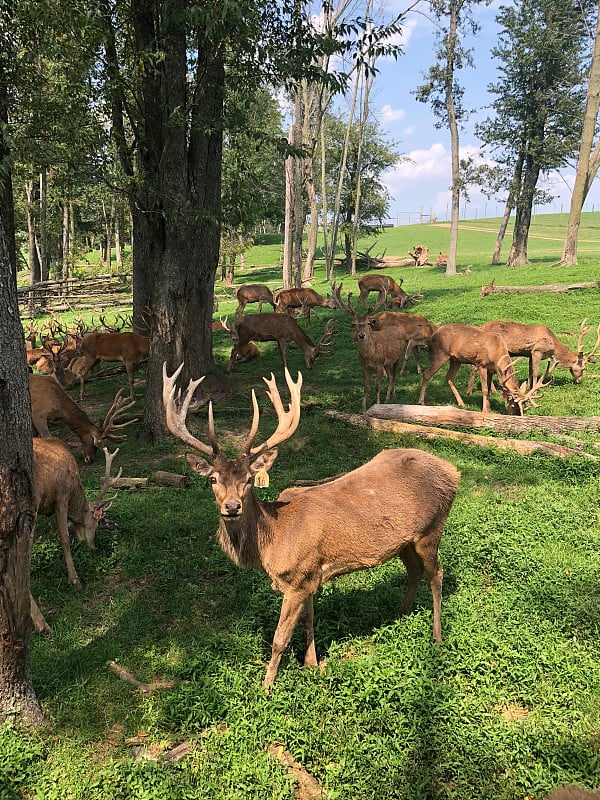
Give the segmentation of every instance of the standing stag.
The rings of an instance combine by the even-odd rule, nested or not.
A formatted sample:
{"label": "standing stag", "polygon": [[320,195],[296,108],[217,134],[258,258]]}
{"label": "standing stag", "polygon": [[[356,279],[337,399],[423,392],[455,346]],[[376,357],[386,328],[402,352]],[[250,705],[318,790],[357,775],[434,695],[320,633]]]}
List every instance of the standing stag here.
{"label": "standing stag", "polygon": [[268,286],[260,284],[245,284],[240,286],[235,290],[238,303],[235,313],[236,318],[243,313],[247,303],[259,303],[259,313],[262,312],[263,303],[269,303],[275,312],[276,307],[272,293]]}
{"label": "standing stag", "polygon": [[451,362],[446,378],[459,406],[464,409],[464,403],[453,381],[457,374],[461,364],[470,364],[475,366],[479,372],[483,399],[482,412],[490,413],[489,393],[493,374],[497,374],[510,414],[522,416],[528,404],[534,406],[538,390],[547,385],[540,380],[525,394],[525,384],[519,386],[507,346],[501,335],[490,331],[485,331],[476,326],[461,324],[446,324],[438,329],[431,338],[429,345],[431,357],[430,365],[423,374],[418,404],[424,404],[426,388],[430,380],[446,363]]}
{"label": "standing stag", "polygon": [[[73,563],[69,538],[69,530],[71,526],[78,540],[87,542],[90,549],[95,550],[95,535],[98,524],[104,513],[110,506],[114,498],[104,498],[105,493],[120,477],[121,469],[114,478],[110,477],[111,464],[119,449],[112,454],[105,447],[106,471],[97,499],[92,502],[87,502],[74,458],[64,444],[56,439],[33,439],[33,462],[34,496],[36,515],[48,516],[55,514],[70,584],[80,587],[81,583]],[[37,631],[47,635],[52,632],[30,591],[30,616]]]}
{"label": "standing stag", "polygon": [[[430,322],[425,316],[393,311],[381,311],[373,315],[370,319],[370,324],[373,330],[377,331],[392,326],[400,330],[407,339],[407,345],[402,367],[399,374],[401,378],[404,374],[407,362],[410,355],[414,349],[428,345],[432,335],[437,330],[438,326]],[[422,372],[421,366],[415,349],[415,357],[418,375]]]}
{"label": "standing stag", "polygon": [[294,384],[286,368],[285,375],[291,398],[286,412],[273,376],[265,381],[278,421],[276,430],[263,444],[252,446],[260,423],[257,399],[252,391],[254,413],[250,432],[236,459],[229,459],[220,452],[215,433],[211,404],[209,408],[208,444],[190,435],[185,423],[193,393],[203,378],[191,380],[182,399],[175,386],[183,364],[170,377],[163,366],[163,396],[167,425],[172,434],[203,455],[187,454],[188,465],[199,474],[210,478],[220,516],[217,538],[222,548],[237,566],[254,566],[265,571],[275,589],[283,595],[281,611],[272,644],[272,652],[263,685],[273,684],[282,655],[299,620],[304,624],[306,646],[304,665],[316,666],[313,597],[319,587],[336,576],[383,563],[398,555],[406,566],[408,579],[400,614],[410,611],[424,571],[427,575],[433,598],[433,636],[441,642],[442,568],[438,560],[438,548],[444,525],[458,488],[459,472],[449,463],[418,449],[395,449],[383,451],[365,465],[334,480],[311,487],[285,490],[274,503],[261,501],[251,488],[255,475],[268,471],[278,455],[277,446],[292,436],[299,424],[302,375]]}
{"label": "standing stag", "polygon": [[84,411],[68,395],[51,376],[37,375],[29,375],[29,384],[31,399],[33,428],[41,438],[50,438],[48,423],[60,420],[77,435],[81,443],[85,462],[89,463],[93,462],[97,450],[107,440],[122,441],[125,437],[114,432],[131,424],[137,420],[117,423],[118,419],[133,406],[135,401],[127,401],[122,398],[123,389],[118,392],[106,416],[102,425],[93,423]]}
{"label": "standing stag", "polygon": [[[532,387],[539,376],[541,361],[548,359],[547,371],[552,361],[570,372],[576,384],[582,383],[584,368],[591,362],[600,344],[600,323],[596,329],[597,337],[593,349],[586,355],[583,350],[583,340],[592,329],[586,326],[587,318],[580,323],[576,354],[560,342],[552,331],[544,325],[519,323],[504,321],[490,321],[480,326],[482,330],[492,331],[503,336],[511,357],[526,356],[529,361],[528,389]],[[474,379],[474,370],[472,370],[469,382],[469,392],[471,391]]]}
{"label": "standing stag", "polygon": [[400,285],[390,276],[374,274],[368,274],[361,277],[358,281],[359,292],[358,303],[366,304],[368,296],[371,292],[378,291],[376,306],[384,305],[389,295],[394,306],[404,308],[410,300],[409,295],[400,287],[404,280],[400,279]]}
{"label": "standing stag", "polygon": [[373,313],[370,309],[364,314],[359,314],[350,304],[350,293],[347,302],[343,301],[341,297],[342,285],[337,286],[332,283],[332,294],[336,304],[339,309],[352,316],[354,331],[352,337],[358,344],[358,358],[363,371],[363,386],[362,413],[366,411],[368,397],[370,386],[370,373],[375,371],[376,403],[380,404],[381,386],[382,377],[385,372],[387,380],[387,389],[385,401],[387,404],[395,395],[395,377],[399,361],[404,355],[406,360],[406,356],[408,337],[406,333],[395,326],[387,326],[380,330],[374,330],[371,323]]}
{"label": "standing stag", "polygon": [[281,313],[287,310],[290,314],[292,309],[302,309],[304,320],[310,324],[310,312],[313,307],[335,308],[335,304],[332,298],[327,298],[320,295],[313,288],[293,288],[291,289],[282,289],[275,294],[274,298],[276,305],[276,311]]}
{"label": "standing stag", "polygon": [[250,314],[238,319],[235,324],[235,332],[231,332],[234,345],[229,360],[228,371],[232,371],[236,364],[250,359],[247,356],[249,345],[255,341],[277,341],[283,366],[287,368],[287,344],[292,341],[303,351],[307,368],[311,369],[317,358],[330,343],[334,332],[333,321],[329,319],[324,333],[316,346],[295,320],[288,316],[274,313]]}
{"label": "standing stag", "polygon": [[79,399],[84,400],[84,388],[86,378],[98,361],[111,362],[122,362],[125,366],[127,373],[131,400],[134,400],[134,368],[137,362],[149,354],[150,340],[145,336],[131,332],[103,332],[95,331],[84,336],[79,345],[79,353],[84,359],[79,369],[80,391]]}

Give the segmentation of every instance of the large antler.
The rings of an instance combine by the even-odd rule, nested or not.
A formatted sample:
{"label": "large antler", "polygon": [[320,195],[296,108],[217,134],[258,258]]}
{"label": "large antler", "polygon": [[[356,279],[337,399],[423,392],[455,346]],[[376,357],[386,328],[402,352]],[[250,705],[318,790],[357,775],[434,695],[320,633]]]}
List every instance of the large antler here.
{"label": "large antler", "polygon": [[580,325],[579,330],[578,345],[577,343],[578,359],[580,365],[584,365],[591,361],[597,350],[600,345],[600,323],[597,328],[597,338],[594,347],[588,354],[584,354],[583,349],[583,340],[585,337],[592,329],[591,327],[586,327],[587,318],[584,318]]}
{"label": "large antler", "polygon": [[101,439],[109,439],[113,441],[122,441],[126,438],[125,435],[117,435],[113,431],[127,427],[137,421],[137,417],[123,422],[117,423],[118,419],[135,404],[135,400],[124,399],[122,396],[125,389],[120,389],[117,393],[112,404],[107,413],[101,428]]}
{"label": "large antler", "polygon": [[105,498],[106,492],[117,483],[122,473],[122,466],[115,477],[110,476],[112,464],[115,457],[119,452],[119,447],[111,454],[105,446],[103,450],[105,457],[105,474],[101,484],[98,496],[94,503],[95,507],[99,507],[100,503],[105,510],[109,506],[116,497],[116,492],[111,498]]}
{"label": "large antler", "polygon": [[272,403],[278,418],[278,425],[276,431],[260,446],[250,447],[258,429],[259,415],[258,403],[253,389],[252,398],[254,412],[252,425],[244,446],[243,452],[249,455],[255,455],[266,450],[271,449],[291,437],[297,428],[300,420],[300,401],[302,382],[302,375],[299,371],[297,381],[294,383],[286,367],[285,378],[290,394],[290,402],[286,413],[272,372],[270,380],[263,378],[268,388],[267,394]]}
{"label": "large antler", "polygon": [[337,308],[350,315],[354,318],[357,316],[357,312],[351,307],[350,302],[351,293],[347,293],[347,302],[344,302],[341,297],[341,292],[343,285],[341,282],[337,287],[334,281],[331,285],[332,298]]}
{"label": "large antler", "polygon": [[329,319],[326,324],[323,336],[321,338],[317,343],[315,356],[320,354],[326,356],[330,354],[322,353],[331,343],[332,338],[337,333],[335,323],[333,319]]}
{"label": "large antler", "polygon": [[176,388],[176,382],[184,366],[184,361],[172,375],[168,376],[165,361],[163,367],[163,403],[165,410],[167,427],[173,435],[200,452],[212,458],[219,453],[219,449],[215,434],[212,406],[212,402],[209,403],[208,417],[209,421],[209,435],[210,445],[206,444],[192,435],[188,430],[186,424],[187,415],[195,390],[204,379],[205,375],[196,380],[191,379],[182,400],[181,391]]}

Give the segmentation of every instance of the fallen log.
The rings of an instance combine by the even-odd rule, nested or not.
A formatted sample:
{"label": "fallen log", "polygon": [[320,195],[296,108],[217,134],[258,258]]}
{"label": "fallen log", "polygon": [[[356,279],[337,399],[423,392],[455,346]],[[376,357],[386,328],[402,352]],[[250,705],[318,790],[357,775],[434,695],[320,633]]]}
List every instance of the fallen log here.
{"label": "fallen log", "polygon": [[450,406],[407,405],[401,404],[375,404],[368,409],[366,413],[369,417],[373,417],[421,424],[493,430],[500,433],[522,434],[534,431],[543,431],[550,434],[563,434],[568,431],[600,430],[600,417],[563,417],[532,415],[523,417],[466,410]]}
{"label": "fallen log", "polygon": [[600,288],[600,281],[593,281],[580,283],[566,284],[555,284],[532,286],[495,286],[495,278],[490,284],[483,286],[479,296],[482,298],[493,293],[520,293],[543,292],[567,292],[579,289]]}
{"label": "fallen log", "polygon": [[117,488],[125,488],[129,489],[136,488],[146,488],[148,485],[148,477],[122,477],[114,480],[111,485]]}
{"label": "fallen log", "polygon": [[153,476],[156,481],[163,484],[174,486],[178,488],[188,488],[190,482],[188,477],[184,475],[159,470],[154,472]]}
{"label": "fallen log", "polygon": [[473,434],[425,425],[413,424],[363,415],[348,414],[330,410],[325,412],[330,418],[340,421],[348,422],[357,426],[401,434],[410,434],[419,438],[428,439],[446,438],[466,444],[484,447],[494,447],[513,451],[523,455],[529,455],[536,452],[540,452],[557,457],[563,457],[577,456],[598,462],[600,457],[587,454],[576,449],[548,442],[543,442],[495,437],[490,437],[479,434]]}

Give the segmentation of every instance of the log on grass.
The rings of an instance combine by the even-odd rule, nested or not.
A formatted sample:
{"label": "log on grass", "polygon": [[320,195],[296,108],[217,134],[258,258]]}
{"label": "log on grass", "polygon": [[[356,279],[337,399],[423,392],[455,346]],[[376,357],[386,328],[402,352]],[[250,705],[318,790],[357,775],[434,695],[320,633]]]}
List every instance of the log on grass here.
{"label": "log on grass", "polygon": [[535,431],[543,431],[549,434],[563,434],[568,431],[600,431],[600,417],[565,417],[532,415],[523,417],[466,410],[451,406],[406,405],[402,404],[375,404],[366,411],[367,416],[413,423],[492,430],[504,434],[523,434]]}
{"label": "log on grass", "polygon": [[189,487],[189,478],[184,475],[158,470],[153,475],[154,479],[160,483],[177,487],[178,488],[185,488]]}
{"label": "log on grass", "polygon": [[484,447],[495,447],[516,452],[522,455],[529,455],[533,453],[540,452],[557,457],[579,456],[583,458],[595,461],[600,461],[600,457],[586,454],[577,449],[546,442],[490,437],[479,434],[473,434],[425,425],[407,423],[363,415],[354,415],[330,410],[324,413],[332,419],[346,422],[363,427],[400,434],[409,434],[419,438],[428,439],[446,438],[466,444]]}
{"label": "log on grass", "polygon": [[600,288],[600,281],[593,281],[580,283],[566,284],[562,284],[558,283],[554,284],[533,286],[496,286],[494,280],[489,284],[482,287],[480,294],[481,298],[493,293],[520,293],[543,292],[568,292],[573,290],[593,288]]}

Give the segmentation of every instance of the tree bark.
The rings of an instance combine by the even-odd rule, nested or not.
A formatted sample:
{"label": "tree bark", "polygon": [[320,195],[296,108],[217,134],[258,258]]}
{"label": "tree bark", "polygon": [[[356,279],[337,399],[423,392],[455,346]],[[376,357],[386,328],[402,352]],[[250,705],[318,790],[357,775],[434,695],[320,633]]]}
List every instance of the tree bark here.
{"label": "tree bark", "polygon": [[33,688],[30,667],[30,636],[31,630],[29,580],[30,551],[34,520],[32,435],[31,430],[31,411],[24,341],[20,324],[16,292],[16,274],[11,265],[0,216],[0,305],[4,310],[0,317],[0,716],[16,717],[20,722],[32,726],[40,724],[44,719]]}
{"label": "tree bark", "polygon": [[525,168],[519,198],[516,204],[515,222],[511,250],[508,258],[507,265],[513,267],[523,266],[528,263],[527,246],[532,213],[534,195],[539,175],[539,166],[531,156],[526,156],[525,161]]}
{"label": "tree bark", "polygon": [[492,265],[496,265],[500,264],[500,259],[501,251],[505,235],[514,205],[514,199],[518,192],[521,183],[522,171],[524,160],[524,154],[520,151],[515,167],[501,223],[497,236],[494,250],[491,261]]}
{"label": "tree bark", "polygon": [[561,264],[568,266],[578,264],[577,248],[578,244],[578,235],[583,205],[598,168],[598,161],[595,162],[595,172],[591,168],[591,154],[600,103],[600,3],[598,9],[593,52],[589,75],[586,104],[579,155],[574,186],[571,199],[569,216],[561,260]]}

